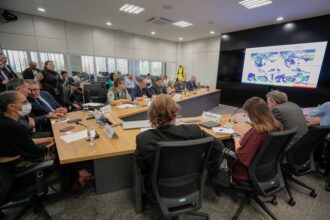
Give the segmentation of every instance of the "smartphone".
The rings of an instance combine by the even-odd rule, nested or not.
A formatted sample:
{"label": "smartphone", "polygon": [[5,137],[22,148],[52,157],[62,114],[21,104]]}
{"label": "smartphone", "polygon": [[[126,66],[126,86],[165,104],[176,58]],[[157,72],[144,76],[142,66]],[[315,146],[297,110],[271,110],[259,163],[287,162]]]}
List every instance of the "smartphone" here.
{"label": "smartphone", "polygon": [[73,126],[70,126],[60,129],[61,132],[65,132],[73,129],[75,127]]}

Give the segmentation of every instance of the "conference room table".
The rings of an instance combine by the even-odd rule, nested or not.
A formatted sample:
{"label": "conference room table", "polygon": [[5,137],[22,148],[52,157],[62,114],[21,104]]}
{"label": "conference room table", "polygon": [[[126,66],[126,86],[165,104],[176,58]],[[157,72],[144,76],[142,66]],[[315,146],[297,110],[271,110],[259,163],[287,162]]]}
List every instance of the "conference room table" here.
{"label": "conference room table", "polygon": [[[65,122],[57,122],[52,119],[52,127],[59,157],[60,164],[68,164],[72,163],[92,160],[94,165],[96,188],[96,193],[105,193],[131,187],[133,155],[136,147],[135,140],[141,129],[124,130],[121,125],[122,121],[141,120],[146,120],[148,107],[140,104],[133,108],[121,109],[113,106],[110,113],[104,115],[109,119],[116,134],[112,139],[108,138],[102,127],[97,124],[95,119],[86,120],[86,112],[81,111],[69,113],[66,118],[73,119],[78,118],[82,120],[79,124],[69,124]],[[191,92],[182,95],[177,101],[181,107],[180,114],[183,116],[182,121],[194,119],[202,122],[207,120],[200,117],[203,111],[207,111],[214,107],[218,106],[220,94],[220,90],[215,89],[210,91],[204,90],[200,90],[195,93]],[[95,140],[95,145],[91,146],[86,139],[81,139],[67,144],[60,136],[74,133],[85,130],[88,128],[95,128],[100,137]],[[71,125],[75,128],[67,132],[62,132],[59,130]],[[230,138],[230,135],[216,135],[216,137],[224,139]],[[230,116],[222,116],[222,123],[227,122]],[[202,128],[208,133],[213,134],[211,129]],[[193,114],[198,117],[189,118]]]}

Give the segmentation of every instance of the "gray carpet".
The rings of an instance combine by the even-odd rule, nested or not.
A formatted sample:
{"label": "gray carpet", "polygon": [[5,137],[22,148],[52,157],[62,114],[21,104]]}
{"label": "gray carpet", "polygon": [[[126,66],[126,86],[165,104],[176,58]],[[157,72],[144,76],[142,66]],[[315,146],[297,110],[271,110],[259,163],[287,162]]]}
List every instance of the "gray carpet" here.
{"label": "gray carpet", "polygon": [[[92,188],[77,198],[71,198],[51,204],[47,204],[46,208],[54,219],[78,219],[82,220],[86,219],[100,219],[123,220],[129,219],[144,220],[153,220],[159,218],[159,211],[155,208],[149,208],[142,214],[136,214],[134,210],[133,194],[130,189],[120,191],[106,194],[97,195]],[[330,219],[330,192],[324,191],[324,181],[322,175],[311,175],[301,178],[306,183],[315,188],[318,194],[317,198],[311,198],[306,190],[292,183],[293,193],[297,204],[292,207],[285,202],[286,196],[283,192],[278,195],[278,203],[277,207],[267,202],[267,205],[279,219],[302,219],[307,220],[326,219]],[[218,198],[209,187],[205,187],[204,196],[204,201],[202,211],[207,212],[212,220],[229,219],[233,216],[239,204],[226,194],[222,194]],[[251,203],[251,205],[247,205],[243,211],[240,219],[271,219],[255,203]],[[23,218],[34,220],[41,217],[31,212]],[[186,220],[190,219],[192,220],[197,218],[183,216],[179,219]]]}
{"label": "gray carpet", "polygon": [[[96,220],[100,219],[123,220],[153,220],[159,218],[159,211],[155,208],[149,208],[142,214],[135,214],[133,195],[132,190],[129,189],[111,193],[99,195],[91,188],[77,198],[70,198],[51,204],[46,204],[46,208],[54,219],[76,219],[83,220],[92,219]],[[278,203],[277,207],[267,202],[267,205],[279,219],[292,219],[317,220],[330,219],[330,192],[325,191],[325,186],[324,177],[319,174],[315,174],[300,178],[307,184],[309,184],[316,189],[318,195],[316,198],[312,198],[308,195],[308,191],[292,183],[293,194],[297,203],[293,208],[285,202],[286,196],[283,192],[278,195]],[[212,220],[229,219],[234,215],[239,203],[235,201],[227,195],[223,194],[219,197],[209,188],[205,186],[203,205],[202,211],[207,212]],[[254,203],[246,206],[241,215],[240,219],[270,219],[270,217]],[[210,110],[215,113],[226,114],[230,114],[237,109],[229,106],[220,105],[220,106]],[[34,220],[42,218],[31,211],[23,218]],[[199,218],[185,217],[179,217],[184,220]]]}

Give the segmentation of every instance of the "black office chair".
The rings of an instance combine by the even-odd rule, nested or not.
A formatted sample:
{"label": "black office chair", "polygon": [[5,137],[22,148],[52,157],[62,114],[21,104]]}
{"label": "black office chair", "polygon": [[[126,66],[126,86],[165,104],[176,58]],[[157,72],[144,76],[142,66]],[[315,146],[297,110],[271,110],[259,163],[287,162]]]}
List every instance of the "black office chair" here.
{"label": "black office chair", "polygon": [[105,83],[95,83],[91,84],[85,84],[83,88],[84,102],[86,103],[90,102],[101,103],[106,103],[107,101],[107,97],[108,89],[106,89],[106,87]]}
{"label": "black office chair", "polygon": [[[151,185],[153,198],[159,206],[164,219],[179,218],[178,215],[189,215],[202,217],[208,219],[208,214],[197,211],[202,207],[203,185],[203,175],[213,146],[214,136],[200,139],[184,141],[163,142],[159,142],[156,148],[153,171],[151,177]],[[138,194],[134,195],[141,199],[143,197],[138,191],[142,189],[137,188]],[[143,181],[138,181],[138,187],[143,187]],[[142,211],[141,207],[136,211]]]}
{"label": "black office chair", "polygon": [[[50,216],[44,207],[41,202],[45,200],[57,200],[63,198],[64,194],[60,193],[56,193],[47,195],[48,191],[48,187],[54,185],[52,184],[58,183],[61,177],[59,170],[55,168],[51,172],[46,174],[44,170],[50,168],[54,166],[54,161],[46,161],[35,165],[28,169],[18,173],[13,174],[2,164],[0,164],[0,219],[4,216],[3,210],[14,208],[21,207],[14,215],[11,219],[18,219],[22,216],[31,208],[36,212],[42,215],[46,219],[50,219]],[[23,179],[34,174],[36,178],[34,183],[21,186],[17,186],[14,182],[18,179]]]}
{"label": "black office chair", "polygon": [[310,196],[314,198],[317,196],[315,189],[298,180],[293,176],[301,176],[306,175],[315,171],[314,151],[317,146],[323,141],[330,131],[330,126],[313,126],[299,141],[289,148],[286,152],[286,157],[287,163],[281,165],[285,179],[286,185],[287,190],[290,197],[288,203],[293,206],[296,203],[292,195],[289,184],[288,184],[287,180],[294,182],[299,185],[310,190]]}
{"label": "black office chair", "polygon": [[[250,181],[233,181],[230,187],[225,187],[225,189],[232,189],[239,193],[244,195],[238,209],[232,219],[238,219],[245,205],[253,199],[271,218],[276,219],[275,215],[271,211],[258,196],[268,197],[272,197],[272,204],[277,205],[276,194],[286,188],[285,186],[280,166],[280,162],[284,155],[285,149],[297,130],[295,127],[294,129],[278,132],[269,133],[266,139],[254,157],[254,158],[248,169]],[[223,152],[229,156],[233,156],[233,152],[228,150]]]}

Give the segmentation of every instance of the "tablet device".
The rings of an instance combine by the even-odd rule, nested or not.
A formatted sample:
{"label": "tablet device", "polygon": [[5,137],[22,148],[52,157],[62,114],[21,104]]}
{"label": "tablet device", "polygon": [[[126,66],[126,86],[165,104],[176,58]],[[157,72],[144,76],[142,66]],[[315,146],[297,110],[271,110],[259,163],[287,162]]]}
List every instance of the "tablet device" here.
{"label": "tablet device", "polygon": [[206,122],[201,123],[198,125],[208,128],[216,127],[220,126],[220,124],[216,122],[212,121],[208,121]]}

